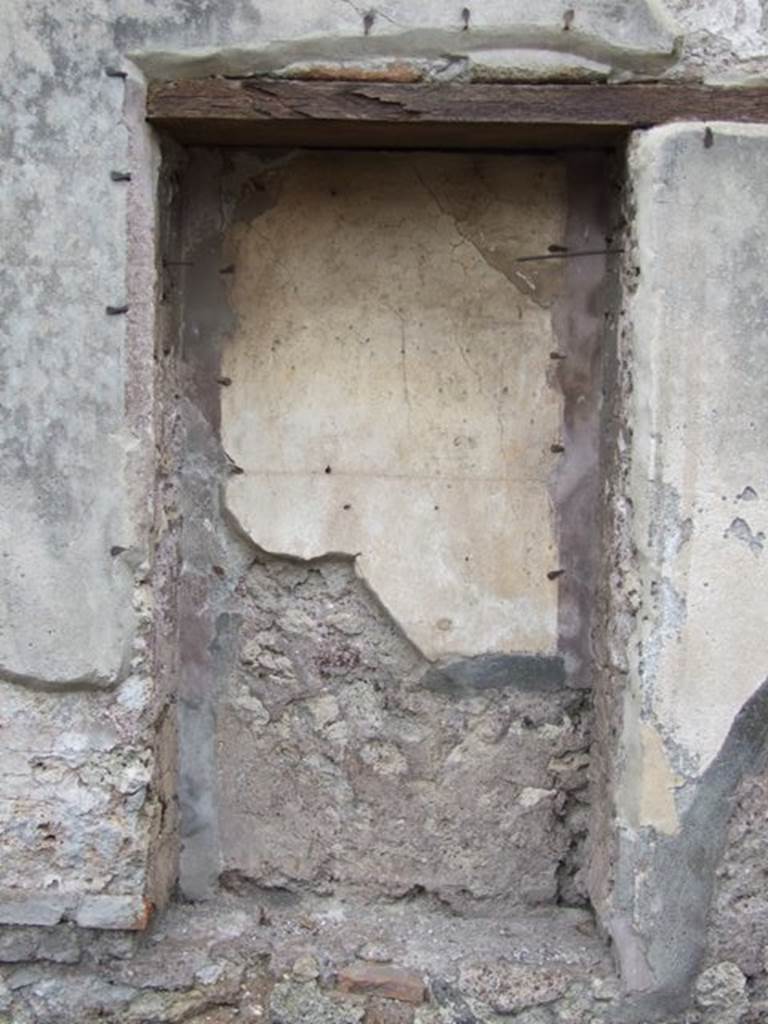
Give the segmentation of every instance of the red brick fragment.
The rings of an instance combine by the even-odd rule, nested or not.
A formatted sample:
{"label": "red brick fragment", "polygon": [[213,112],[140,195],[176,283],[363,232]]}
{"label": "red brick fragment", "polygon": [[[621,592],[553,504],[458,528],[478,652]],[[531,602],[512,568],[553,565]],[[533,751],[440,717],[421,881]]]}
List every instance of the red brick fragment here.
{"label": "red brick fragment", "polygon": [[338,972],[338,987],[341,991],[354,994],[369,994],[417,1005],[425,1001],[426,995],[426,988],[423,978],[417,973],[407,969],[389,965],[370,963],[352,963]]}

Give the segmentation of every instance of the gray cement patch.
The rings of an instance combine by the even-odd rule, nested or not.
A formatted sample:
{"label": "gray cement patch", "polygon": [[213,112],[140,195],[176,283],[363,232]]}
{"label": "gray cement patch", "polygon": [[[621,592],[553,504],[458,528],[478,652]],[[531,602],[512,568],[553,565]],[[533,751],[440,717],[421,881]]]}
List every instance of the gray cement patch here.
{"label": "gray cement patch", "polygon": [[634,847],[627,845],[624,852],[632,864],[627,876],[642,871],[643,884],[640,890],[640,907],[646,938],[644,942],[647,964],[653,978],[653,993],[630,999],[620,1021],[636,1022],[661,1019],[688,1006],[691,985],[702,967],[707,946],[707,927],[716,881],[716,869],[724,853],[734,796],[744,781],[764,771],[768,760],[768,678],[739,712],[720,751],[696,785],[695,797],[682,817],[678,836],[648,836]]}
{"label": "gray cement patch", "polygon": [[490,690],[515,690],[525,693],[554,693],[562,690],[565,685],[565,672],[563,659],[558,656],[526,655],[488,655],[456,661],[444,666],[429,668],[420,684],[426,689],[455,699],[464,698]]}

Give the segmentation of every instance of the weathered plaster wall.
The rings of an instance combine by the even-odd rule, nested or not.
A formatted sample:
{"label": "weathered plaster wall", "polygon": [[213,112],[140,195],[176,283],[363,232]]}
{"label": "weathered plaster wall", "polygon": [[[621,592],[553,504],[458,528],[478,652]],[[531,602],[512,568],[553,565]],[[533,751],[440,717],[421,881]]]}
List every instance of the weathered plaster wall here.
{"label": "weathered plaster wall", "polygon": [[[18,415],[9,425],[10,439],[27,438],[15,461],[24,469],[34,462],[39,471],[5,499],[6,522],[26,522],[27,528],[8,538],[6,674],[43,680],[107,682],[119,675],[130,639],[130,572],[107,556],[111,546],[137,547],[138,563],[146,540],[147,480],[142,474],[148,453],[146,392],[136,386],[146,359],[131,363],[130,392],[136,400],[125,420],[123,400],[131,329],[140,347],[151,333],[153,247],[152,176],[140,173],[145,146],[140,91],[126,90],[123,80],[103,77],[107,66],[131,67],[130,54],[152,74],[169,74],[183,67],[203,74],[215,67],[253,71],[274,70],[291,62],[347,58],[374,62],[389,56],[423,59],[434,74],[462,63],[479,47],[501,63],[506,48],[519,46],[512,63],[529,76],[540,60],[539,51],[614,61],[616,69],[657,74],[660,61],[677,74],[700,73],[714,40],[734,72],[746,60],[754,71],[767,47],[757,4],[674,3],[674,13],[691,31],[682,65],[672,55],[677,29],[657,5],[592,3],[582,7],[565,32],[559,4],[519,5],[489,3],[470,13],[469,25],[441,4],[385,5],[366,36],[356,6],[341,2],[269,5],[262,10],[244,2],[195,7],[179,3],[70,4],[67,8],[39,1],[9,4],[3,42],[4,98],[13,116],[3,121],[7,181],[3,210],[11,256],[5,282],[6,331],[14,331],[6,350],[17,384],[6,376]],[[52,443],[45,433],[57,416],[28,415],[33,385],[42,400],[80,410],[76,423],[67,417]],[[104,307],[123,305],[130,285],[132,301],[128,317],[105,318]],[[112,183],[109,174],[134,162],[134,182]],[[54,461],[64,452],[88,451],[88,463]],[[30,633],[35,614],[45,607],[46,630]],[[48,606],[50,594],[63,592],[74,598]],[[43,264],[54,253],[56,268],[44,273]],[[118,474],[125,486],[105,488]],[[87,381],[78,368],[91,366]]]}
{"label": "weathered plaster wall", "polygon": [[[163,900],[175,857],[164,836],[173,830],[173,723],[156,673],[150,547],[154,497],[154,292],[156,151],[141,124],[142,89],[103,74],[113,46],[107,26],[88,9],[7,6],[0,52],[5,76],[2,127],[3,190],[0,202],[5,256],[0,287],[3,375],[2,543],[0,673],[4,690],[2,744],[4,764],[1,820],[3,920],[32,921],[65,914],[108,927],[144,927],[150,904]],[[110,172],[132,170],[131,183],[110,180]],[[107,315],[106,308],[128,305],[128,314]],[[149,868],[150,852],[168,851]]]}
{"label": "weathered plaster wall", "polygon": [[[634,671],[642,680],[643,710],[674,754],[670,769],[682,777],[702,774],[722,746],[736,713],[765,678],[764,617],[760,596],[768,583],[768,563],[762,556],[768,520],[763,500],[768,488],[764,448],[767,425],[760,369],[764,357],[766,304],[761,229],[768,205],[760,176],[753,177],[764,155],[765,130],[712,125],[706,139],[694,128],[657,130],[637,139],[631,158],[635,203],[633,228],[639,278],[624,313],[633,335],[633,448],[630,480],[643,603]],[[672,275],[672,269],[696,258],[696,275]],[[652,813],[637,818],[635,824],[656,824]]]}
{"label": "weathered plaster wall", "polygon": [[566,211],[565,164],[560,159],[392,154],[388,156],[307,156],[252,181],[262,192],[264,212],[236,229],[231,245],[233,310],[238,324],[223,353],[222,372],[232,383],[222,391],[222,443],[242,471],[227,483],[227,505],[244,531],[266,551],[307,559],[335,552],[354,557],[356,569],[417,648],[429,659],[511,652],[553,654],[557,646],[557,583],[547,574],[559,568],[555,516],[548,488],[561,438],[562,404],[550,354],[557,347],[550,310],[563,281],[563,261],[517,263],[519,257],[545,255],[564,242]]}
{"label": "weathered plaster wall", "polygon": [[675,19],[680,35],[680,65],[669,74],[699,77],[713,83],[762,83],[766,81],[768,44],[768,20],[764,3],[760,0],[664,0],[668,13]]}
{"label": "weathered plaster wall", "polygon": [[[764,763],[767,736],[763,597],[767,579],[763,560],[766,422],[762,373],[768,305],[761,233],[768,209],[762,174],[768,135],[762,127],[672,125],[635,136],[630,152],[630,232],[619,348],[625,417],[615,438],[620,447],[614,496],[619,545],[614,552],[611,578],[615,599],[612,687],[626,674],[613,724],[620,734],[614,780],[617,848],[613,895],[597,904],[614,937],[627,982],[636,990],[683,992],[705,956],[707,914],[737,792],[754,803]],[[752,960],[746,959],[736,917],[725,915],[722,900],[733,861],[744,871],[744,813],[740,810],[723,867],[710,947],[754,968],[758,935],[752,935]]]}
{"label": "weathered plaster wall", "polygon": [[[144,829],[149,810],[161,820],[173,745],[156,741],[174,659],[150,659],[152,477],[155,449],[153,375],[156,244],[156,150],[143,121],[143,73],[200,73],[211,69],[321,75],[364,74],[435,78],[594,78],[657,75],[718,81],[764,80],[768,65],[765,14],[759,0],[669,0],[664,6],[630,3],[538,4],[468,4],[469,18],[440,4],[386,3],[366,32],[366,10],[341,0],[303,4],[203,3],[83,0],[65,5],[43,0],[11,1],[3,9],[0,141],[3,169],[0,217],[6,257],[0,278],[3,372],[3,562],[2,674],[8,708],[18,709],[24,723],[40,722],[31,743],[21,732],[16,749],[6,728],[1,738],[15,771],[4,774],[2,823],[14,873],[20,864],[18,802],[47,826],[53,806],[59,817],[57,834],[69,837],[56,854],[35,853],[42,871],[14,874],[12,920],[36,919],[43,880],[64,876],[75,904],[93,895],[132,899],[148,891],[140,873],[125,865],[119,843],[105,844],[100,876],[90,872],[90,833],[81,815],[111,812],[110,829],[127,838],[131,866],[150,856],[152,829]],[[720,772],[716,744],[730,729],[736,701],[718,709],[725,720],[715,734],[681,725],[682,746],[660,739],[675,774],[681,749],[708,772]],[[104,785],[91,812],[76,780],[86,760],[73,747],[80,735],[89,747],[106,720],[122,723],[110,739]],[[738,552],[747,535],[738,520],[761,532],[730,491],[723,491],[730,506],[723,538],[713,517],[708,527],[719,545]],[[742,651],[739,635],[717,653],[727,680]],[[637,796],[632,813],[672,823],[668,795],[660,816]],[[669,267],[695,269],[706,249],[680,251]],[[682,827],[694,789],[676,787],[675,812]],[[725,566],[728,608],[742,608],[742,591]],[[61,758],[66,758],[41,786],[35,760]],[[683,234],[720,195],[718,191],[692,212]],[[127,71],[127,81],[104,75],[109,66]],[[106,316],[105,307],[127,304],[129,313]],[[17,787],[27,777],[37,784],[31,796]],[[740,218],[735,214],[717,226],[725,234]],[[109,173],[128,170],[132,179],[112,181]],[[145,803],[138,796],[146,778],[152,779]],[[658,751],[658,739],[649,735],[644,751]],[[122,926],[122,912],[100,923]],[[732,396],[731,410],[741,410],[741,394]],[[139,694],[140,708],[123,713]]]}

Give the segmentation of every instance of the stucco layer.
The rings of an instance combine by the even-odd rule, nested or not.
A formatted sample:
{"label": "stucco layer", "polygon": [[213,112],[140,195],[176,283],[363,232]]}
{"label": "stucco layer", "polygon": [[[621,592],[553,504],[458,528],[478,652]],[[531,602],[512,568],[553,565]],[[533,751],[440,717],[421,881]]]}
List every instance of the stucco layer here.
{"label": "stucco layer", "polygon": [[687,989],[706,956],[706,926],[716,889],[710,949],[753,965],[761,939],[757,931],[746,944],[733,925],[744,913],[723,913],[728,874],[760,831],[743,807],[760,798],[768,740],[764,597],[768,580],[765,557],[768,425],[764,388],[768,300],[765,233],[768,205],[762,167],[768,155],[768,131],[763,127],[714,124],[668,126],[635,135],[629,154],[629,210],[631,215],[619,349],[623,410],[613,491],[616,525],[610,582],[618,598],[608,628],[614,638],[612,687],[624,681],[616,727],[621,736],[615,763],[615,864],[605,864],[606,836],[594,838],[610,898],[598,907],[614,938],[626,985],[643,995],[630,1020],[644,1020],[687,999]]}
{"label": "stucco layer", "polygon": [[231,298],[238,326],[225,346],[223,360],[222,440],[226,451],[243,472],[229,478],[227,505],[254,543],[271,552],[307,559],[334,552],[355,556],[357,570],[426,657],[518,651],[553,653],[556,647],[557,586],[547,574],[558,567],[554,520],[548,490],[562,418],[562,396],[550,373],[555,342],[549,309],[562,281],[562,261],[518,262],[519,257],[545,255],[564,240],[565,208],[564,166],[554,158],[350,154],[302,157],[251,182],[267,209],[234,231],[231,254],[235,270]]}
{"label": "stucco layer", "polygon": [[625,313],[634,339],[633,448],[631,483],[644,615],[639,623],[633,671],[639,683],[640,713],[664,733],[667,756],[680,774],[698,777],[719,751],[737,712],[768,674],[763,597],[768,586],[768,559],[763,549],[768,526],[768,467],[765,456],[768,433],[763,372],[768,325],[763,227],[768,217],[768,198],[760,169],[768,151],[766,129],[713,124],[658,129],[636,139],[630,156],[635,201],[634,254],[639,277]]}
{"label": "stucco layer", "polygon": [[[110,684],[124,669],[133,631],[131,570],[146,554],[149,407],[146,403],[151,360],[144,345],[151,332],[154,203],[141,90],[104,75],[107,68],[119,68],[140,84],[139,66],[149,75],[280,72],[293,67],[349,63],[373,68],[393,58],[406,60],[425,78],[480,77],[576,78],[650,74],[755,76],[765,72],[766,28],[757,3],[707,3],[671,0],[668,9],[656,3],[585,3],[566,24],[561,3],[488,3],[466,17],[442,4],[387,2],[368,26],[363,8],[341,1],[255,5],[239,0],[211,4],[80,1],[63,6],[47,0],[6,3],[0,53],[2,68],[4,190],[0,210],[7,253],[2,289],[5,400],[3,518],[3,629],[0,635],[0,662],[7,678]],[[112,182],[109,171],[127,171],[131,165],[133,181]],[[121,307],[129,301],[129,314],[106,317],[105,306]],[[130,552],[115,562],[108,553],[115,546]],[[674,40],[685,30],[682,60]]]}

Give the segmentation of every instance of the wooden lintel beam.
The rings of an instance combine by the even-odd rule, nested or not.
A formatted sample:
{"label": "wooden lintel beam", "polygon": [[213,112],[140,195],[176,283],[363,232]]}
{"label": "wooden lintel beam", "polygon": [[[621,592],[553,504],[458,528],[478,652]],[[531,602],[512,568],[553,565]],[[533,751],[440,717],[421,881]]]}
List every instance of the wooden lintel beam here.
{"label": "wooden lintel beam", "polygon": [[352,146],[450,146],[481,148],[486,146],[611,144],[631,130],[679,120],[705,121],[768,122],[768,90],[757,88],[719,88],[685,84],[581,84],[577,85],[457,84],[414,84],[343,82],[314,82],[213,78],[151,83],[148,93],[147,120],[185,144]]}

